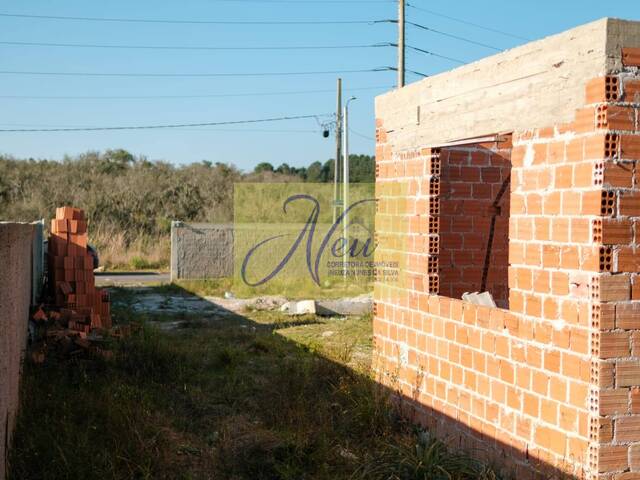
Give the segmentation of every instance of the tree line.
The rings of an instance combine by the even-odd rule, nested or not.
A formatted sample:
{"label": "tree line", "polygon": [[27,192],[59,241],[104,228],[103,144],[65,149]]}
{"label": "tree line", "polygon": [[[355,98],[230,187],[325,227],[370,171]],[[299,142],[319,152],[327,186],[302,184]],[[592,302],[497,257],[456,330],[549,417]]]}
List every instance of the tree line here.
{"label": "tree line", "polygon": [[[254,170],[254,174],[260,174],[265,172],[299,177],[303,181],[315,183],[321,183],[332,182],[334,177],[334,160],[330,159],[323,163],[318,161],[314,162],[307,167],[296,168],[284,163],[275,168],[271,163],[265,162],[259,163]],[[374,157],[367,155],[349,155],[350,171],[350,183],[373,183],[375,180],[375,166]]]}
{"label": "tree line", "polygon": [[[321,183],[333,181],[333,160],[312,163],[307,167],[293,167],[284,163],[277,167],[267,163],[260,163],[250,172],[243,172],[231,164],[207,161],[177,165],[164,161],[151,161],[143,156],[135,156],[124,150],[109,150],[102,152],[88,152],[59,161],[27,159],[18,159],[8,156],[0,156],[0,220],[31,221],[41,218],[52,218],[58,205],[74,205],[85,209],[94,227],[122,232],[128,236],[165,234],[169,232],[171,220],[202,222],[229,222],[233,220],[233,184],[240,182],[308,182]],[[374,181],[374,158],[366,155],[350,155],[350,182],[365,183]]]}

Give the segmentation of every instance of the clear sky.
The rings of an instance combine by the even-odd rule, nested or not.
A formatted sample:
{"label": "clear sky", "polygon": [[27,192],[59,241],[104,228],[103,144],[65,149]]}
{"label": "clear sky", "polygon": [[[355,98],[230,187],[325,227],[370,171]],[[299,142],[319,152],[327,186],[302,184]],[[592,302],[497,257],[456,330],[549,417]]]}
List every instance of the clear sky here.
{"label": "clear sky", "polygon": [[[335,108],[335,86],[337,74],[225,77],[40,76],[0,73],[0,129],[18,128],[144,125],[245,120],[296,115],[320,115],[317,119],[239,126],[105,132],[41,133],[0,133],[0,153],[23,157],[58,159],[90,150],[124,148],[136,154],[177,163],[206,160],[232,163],[246,171],[262,161],[300,166],[333,157],[334,139],[323,139],[319,126]],[[161,73],[165,74],[299,72],[371,69],[396,65],[396,54],[393,47],[327,49],[323,50],[190,50],[128,49],[0,45],[0,70],[17,72]],[[0,16],[0,42],[21,42],[106,45],[204,47],[250,47],[371,45],[397,41],[396,26],[390,23],[325,25],[237,25],[76,21]],[[348,21],[393,19],[398,15],[395,1],[215,0],[154,1],[150,0],[95,2],[80,1],[6,0],[0,4],[0,14],[212,21]],[[534,40],[606,16],[640,20],[638,0],[602,1],[482,1],[433,2],[410,0],[411,5],[438,13],[407,7],[407,20],[450,34],[502,49],[516,46],[526,41],[454,20],[447,16]],[[396,72],[341,73],[348,95],[359,97],[351,106],[351,152],[373,154],[374,96],[395,86]],[[492,55],[496,50],[409,26],[407,44],[466,62]],[[432,75],[455,67],[455,62],[409,50],[406,68]],[[408,83],[421,78],[408,73]]]}

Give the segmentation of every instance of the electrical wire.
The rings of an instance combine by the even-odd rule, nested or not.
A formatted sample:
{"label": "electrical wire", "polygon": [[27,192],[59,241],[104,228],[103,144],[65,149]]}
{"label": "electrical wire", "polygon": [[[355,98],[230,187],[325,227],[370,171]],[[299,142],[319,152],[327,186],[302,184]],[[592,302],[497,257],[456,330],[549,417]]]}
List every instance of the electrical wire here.
{"label": "electrical wire", "polygon": [[428,13],[429,14],[471,26],[491,32],[499,34],[510,37],[515,39],[527,41],[531,41],[531,39],[526,37],[521,36],[501,30],[490,27],[480,24],[458,18],[451,16],[413,5],[414,4],[407,3],[407,6],[416,10]]}
{"label": "electrical wire", "polygon": [[[0,41],[0,45],[13,46],[24,46],[78,48],[121,49],[165,50],[192,50],[215,51],[287,50],[311,50],[334,49],[359,49],[389,47],[398,47],[397,43],[383,42],[372,44],[330,45],[283,46],[242,46],[238,47],[220,46],[181,46],[159,45],[131,45],[97,44],[59,43],[41,42]],[[416,51],[458,63],[464,64],[464,61],[408,45],[406,47]]]}
{"label": "electrical wire", "polygon": [[436,53],[416,47],[409,45],[405,45],[407,49],[408,48],[415,51],[433,56],[451,61],[457,63],[461,64],[465,64],[469,62],[467,62],[457,59],[440,54]]}
{"label": "electrical wire", "polygon": [[349,127],[349,132],[357,136],[368,140],[375,141],[375,138],[365,135],[354,130],[350,128]]}
{"label": "electrical wire", "polygon": [[184,128],[179,131],[197,132],[201,132],[214,133],[218,132],[231,133],[243,133],[247,132],[256,133],[296,133],[315,134],[319,134],[322,132],[319,130],[313,130],[291,129],[292,130],[280,129],[275,130],[273,129],[230,129],[208,128],[209,129],[201,128]]}
{"label": "electrical wire", "polygon": [[122,49],[166,50],[194,50],[213,51],[274,50],[310,50],[333,49],[355,49],[374,48],[394,46],[393,44],[386,43],[351,45],[322,45],[290,46],[248,46],[244,47],[214,46],[180,46],[158,45],[127,45],[105,44],[52,43],[41,42],[0,41],[0,45],[13,46],[26,46],[76,48]]}
{"label": "electrical wire", "polygon": [[[318,134],[323,131],[320,129],[267,129],[245,128],[195,128],[185,127],[180,129],[180,131],[203,132],[235,132],[239,133],[246,132],[269,133],[311,133]],[[12,123],[8,124],[0,124],[0,127],[8,127],[15,128],[19,127],[38,128],[90,128],[85,126],[67,125],[32,124],[21,124]]]}
{"label": "electrical wire", "polygon": [[[51,96],[17,95],[0,95],[1,99],[26,99],[49,100],[130,100],[185,99],[217,98],[240,97],[282,96],[306,94],[325,93],[335,93],[335,89],[326,89],[322,90],[309,90],[289,91],[267,92],[233,93],[214,94],[204,95],[160,95],[126,96]],[[394,88],[393,86],[385,85],[380,86],[353,88],[346,89],[346,91],[387,90]]]}
{"label": "electrical wire", "polygon": [[445,32],[428,27],[411,21],[406,21],[407,25],[410,25],[423,30],[432,32],[440,35],[459,40],[461,41],[490,49],[501,52],[503,49],[490,45],[467,38]]}
{"label": "electrical wire", "polygon": [[67,77],[72,76],[101,77],[254,77],[277,76],[299,76],[310,75],[333,74],[360,73],[368,73],[386,71],[391,67],[382,67],[371,69],[338,70],[320,71],[292,72],[257,72],[211,73],[145,73],[123,72],[57,72],[0,70],[0,74],[7,75],[50,76],[63,76]]}
{"label": "electrical wire", "polygon": [[106,17],[59,16],[55,15],[42,15],[24,14],[0,13],[0,17],[32,19],[95,22],[136,23],[169,24],[186,24],[219,25],[326,25],[349,24],[365,24],[388,23],[388,20],[305,20],[280,21],[276,20],[272,21],[246,21],[242,20],[238,21],[220,20],[185,20],[130,18]]}
{"label": "electrical wire", "polygon": [[321,114],[319,115],[308,115],[288,116],[248,120],[229,121],[217,122],[203,122],[175,124],[151,125],[123,126],[95,127],[64,127],[42,128],[22,128],[0,129],[0,132],[5,133],[34,132],[64,132],[97,131],[130,130],[155,129],[161,129],[199,127],[211,126],[249,124],[306,119],[316,119],[320,116],[328,116],[332,114]]}
{"label": "electrical wire", "polygon": [[[414,74],[418,76],[425,77],[425,78],[430,76],[429,75],[416,71],[404,68],[406,72]],[[381,67],[386,71],[398,71],[398,67],[392,67],[389,66],[385,67]]]}
{"label": "electrical wire", "polygon": [[341,4],[345,3],[362,4],[395,4],[397,0],[214,0],[215,2],[222,3],[262,3],[266,4],[275,3],[280,3],[301,5],[308,4]]}

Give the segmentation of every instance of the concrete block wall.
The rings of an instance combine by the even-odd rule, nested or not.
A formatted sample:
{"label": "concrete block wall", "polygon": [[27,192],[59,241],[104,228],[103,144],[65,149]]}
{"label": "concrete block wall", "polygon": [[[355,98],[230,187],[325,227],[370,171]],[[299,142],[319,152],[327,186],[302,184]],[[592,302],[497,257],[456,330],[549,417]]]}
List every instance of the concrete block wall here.
{"label": "concrete block wall", "polygon": [[199,279],[232,277],[234,272],[234,226],[230,224],[200,224],[180,222],[173,222],[171,229],[171,280],[188,279]]}
{"label": "concrete block wall", "polygon": [[5,478],[7,457],[19,402],[19,381],[23,354],[27,341],[27,333],[32,282],[32,247],[37,225],[0,222],[0,480]]}
{"label": "concrete block wall", "polygon": [[[594,52],[612,52],[576,72],[582,93],[573,104],[573,118],[566,119],[566,103],[558,109],[543,106],[529,116],[529,128],[525,128],[527,113],[513,121],[510,144],[496,137],[495,142],[452,147],[469,153],[464,160],[471,167],[475,151],[486,151],[489,158],[500,151],[510,162],[508,265],[492,262],[491,267],[507,268],[508,309],[478,306],[461,300],[455,282],[456,257],[441,257],[451,250],[449,226],[468,223],[469,212],[446,207],[457,200],[445,186],[452,179],[444,172],[455,167],[459,155],[450,156],[451,145],[438,146],[439,116],[457,116],[459,112],[438,112],[429,121],[408,121],[398,114],[394,99],[406,108],[411,97],[418,106],[431,86],[447,82],[427,79],[421,89],[386,96],[377,103],[376,197],[380,199],[376,217],[377,261],[397,261],[403,270],[400,282],[377,281],[374,294],[375,366],[382,382],[395,390],[408,415],[457,447],[473,450],[480,458],[495,461],[524,479],[566,474],[573,478],[640,479],[640,171],[639,80],[640,50],[622,47],[640,47],[640,25],[607,19],[558,36],[586,49],[567,53],[566,63]],[[471,128],[470,135],[508,132],[490,129],[504,124],[511,103],[497,101],[490,111],[481,112],[481,116],[500,120]],[[531,83],[521,92],[521,104],[544,93],[544,85]],[[487,241],[486,216],[480,208],[473,217],[483,225],[460,233],[474,235],[483,229]],[[543,58],[559,39],[554,38],[534,43]],[[458,256],[461,269],[477,272],[477,262]],[[594,27],[602,34],[587,40]],[[472,91],[466,83],[455,89]],[[495,61],[506,69],[502,58]]]}

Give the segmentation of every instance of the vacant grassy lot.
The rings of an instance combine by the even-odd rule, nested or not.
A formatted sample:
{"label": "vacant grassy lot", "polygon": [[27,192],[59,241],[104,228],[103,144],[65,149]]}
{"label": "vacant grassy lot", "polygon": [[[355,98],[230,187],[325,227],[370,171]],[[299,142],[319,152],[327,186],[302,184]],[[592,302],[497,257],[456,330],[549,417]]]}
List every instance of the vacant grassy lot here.
{"label": "vacant grassy lot", "polygon": [[443,479],[496,478],[493,472],[462,455],[447,452],[443,445],[399,419],[390,406],[388,393],[378,388],[367,371],[371,348],[371,318],[323,319],[312,316],[292,318],[275,312],[248,312],[246,316],[230,315],[208,319],[195,314],[180,315],[185,322],[179,330],[163,331],[150,325],[176,319],[165,314],[131,313],[132,294],[120,289],[113,294],[121,302],[114,312],[119,323],[139,319],[148,325],[138,334],[114,346],[114,359],[90,358],[50,359],[43,365],[26,365],[22,391],[23,402],[11,457],[10,479],[351,479]]}

